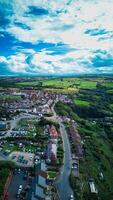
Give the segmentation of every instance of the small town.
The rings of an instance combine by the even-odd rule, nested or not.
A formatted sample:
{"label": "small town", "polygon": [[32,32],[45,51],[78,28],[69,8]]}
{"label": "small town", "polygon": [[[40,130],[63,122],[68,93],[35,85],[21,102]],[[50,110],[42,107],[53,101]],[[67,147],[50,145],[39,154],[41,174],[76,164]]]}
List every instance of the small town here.
{"label": "small town", "polygon": [[[75,138],[73,138],[73,133],[76,129],[75,124],[68,118],[59,118],[56,114],[54,110],[54,106],[55,102],[60,101],[65,103],[70,102],[66,94],[58,94],[42,91],[36,91],[30,90],[20,91],[22,90],[12,88],[11,90],[1,90],[0,99],[1,108],[0,131],[0,159],[5,160],[13,161],[16,167],[10,175],[8,182],[4,190],[4,199],[24,199],[26,198],[30,200],[37,199],[58,199],[56,191],[55,182],[56,177],[60,174],[60,168],[63,162],[64,151],[62,143],[63,143],[61,135],[62,129],[59,124],[62,124],[66,120],[68,120],[70,125],[70,136],[75,144],[77,151],[77,158],[73,153],[73,161],[72,166],[74,175],[79,177],[79,160],[82,156],[82,150],[80,138],[79,134],[75,135]],[[70,193],[70,199],[73,199],[73,195]],[[15,181],[17,185],[14,189]]]}

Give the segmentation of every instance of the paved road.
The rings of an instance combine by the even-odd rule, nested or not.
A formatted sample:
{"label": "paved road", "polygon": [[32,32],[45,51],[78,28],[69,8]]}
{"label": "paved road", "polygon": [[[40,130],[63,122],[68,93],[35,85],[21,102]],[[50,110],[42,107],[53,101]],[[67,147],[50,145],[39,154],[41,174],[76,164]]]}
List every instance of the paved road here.
{"label": "paved road", "polygon": [[61,169],[60,174],[57,179],[55,183],[57,189],[58,195],[60,200],[69,200],[71,195],[73,195],[73,192],[71,187],[70,186],[69,180],[69,176],[71,172],[72,163],[71,154],[70,145],[69,141],[65,127],[62,122],[61,120],[56,114],[54,110],[54,108],[52,108],[52,111],[54,115],[55,120],[56,119],[60,126],[60,130],[63,141],[64,151],[64,163]]}

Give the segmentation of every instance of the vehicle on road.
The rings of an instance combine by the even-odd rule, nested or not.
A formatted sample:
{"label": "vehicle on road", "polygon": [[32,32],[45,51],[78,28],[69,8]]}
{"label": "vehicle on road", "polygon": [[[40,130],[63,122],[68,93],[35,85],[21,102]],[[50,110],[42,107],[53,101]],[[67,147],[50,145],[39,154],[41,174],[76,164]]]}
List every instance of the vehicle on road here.
{"label": "vehicle on road", "polygon": [[19,190],[22,190],[23,186],[21,184],[19,187]]}
{"label": "vehicle on road", "polygon": [[70,197],[70,200],[74,200],[74,196],[72,194]]}

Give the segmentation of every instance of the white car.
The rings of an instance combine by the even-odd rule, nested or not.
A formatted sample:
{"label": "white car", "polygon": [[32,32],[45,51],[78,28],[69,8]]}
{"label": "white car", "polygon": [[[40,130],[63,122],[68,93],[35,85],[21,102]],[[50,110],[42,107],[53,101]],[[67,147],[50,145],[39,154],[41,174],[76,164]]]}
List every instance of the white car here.
{"label": "white car", "polygon": [[19,187],[19,190],[22,190],[23,186],[21,184]]}
{"label": "white car", "polygon": [[70,200],[74,200],[74,198],[72,194],[70,197]]}

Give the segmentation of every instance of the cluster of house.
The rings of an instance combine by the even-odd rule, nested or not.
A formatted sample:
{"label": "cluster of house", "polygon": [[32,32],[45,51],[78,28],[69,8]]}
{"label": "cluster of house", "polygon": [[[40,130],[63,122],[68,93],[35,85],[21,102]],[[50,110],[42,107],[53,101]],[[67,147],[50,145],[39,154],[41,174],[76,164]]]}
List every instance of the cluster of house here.
{"label": "cluster of house", "polygon": [[49,138],[48,146],[46,156],[47,161],[53,164],[55,164],[57,160],[57,147],[58,139],[59,135],[55,127],[52,125],[52,126],[48,128]]}
{"label": "cluster of house", "polygon": [[[50,108],[53,102],[56,98],[56,94],[55,93],[51,93],[46,91],[32,90],[24,90],[24,91],[20,89],[12,88],[12,91],[11,88],[8,92],[7,90],[2,91],[1,95],[3,95],[7,97],[9,96],[10,97],[9,99],[1,98],[0,99],[1,108],[5,108],[8,113],[15,113],[19,111],[20,112],[32,113],[37,114],[41,114],[50,113]],[[19,98],[14,98],[14,97],[18,97]]]}
{"label": "cluster of house", "polygon": [[71,121],[70,124],[69,129],[69,133],[73,143],[75,145],[76,151],[76,157],[79,159],[83,158],[83,150],[81,142],[81,138],[77,130],[77,128],[75,122]]}
{"label": "cluster of house", "polygon": [[71,101],[69,97],[67,96],[69,95],[59,93],[57,96],[58,100],[62,102],[63,103],[70,103]]}
{"label": "cluster of house", "polygon": [[32,185],[31,189],[30,196],[29,200],[50,200],[51,198],[48,194],[48,189],[47,180],[48,174],[47,176],[46,166],[44,161],[41,161],[37,163],[34,168],[35,168],[35,175],[32,181]]}

